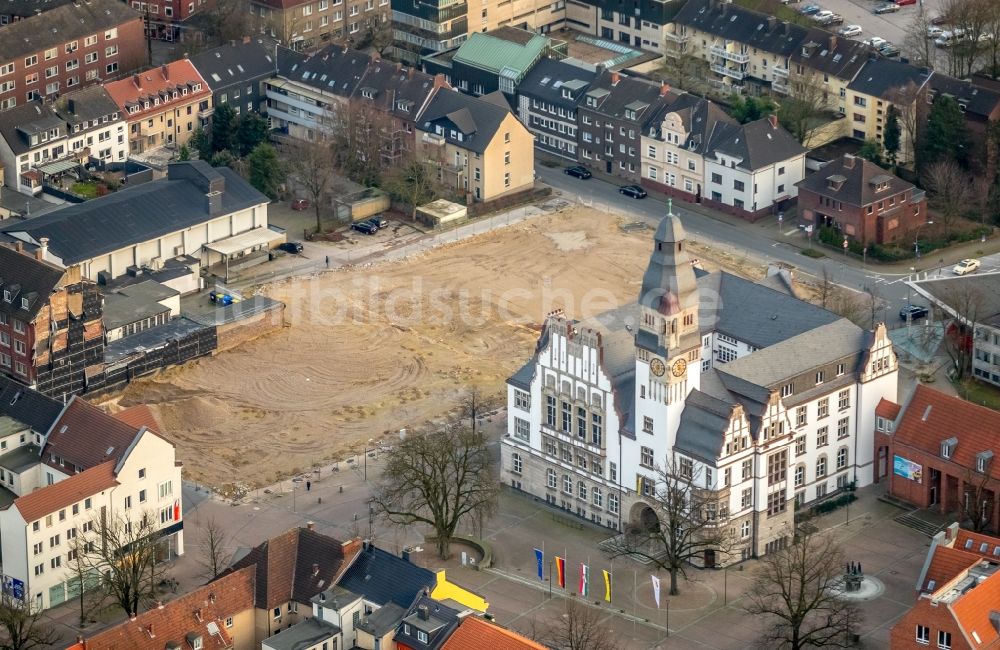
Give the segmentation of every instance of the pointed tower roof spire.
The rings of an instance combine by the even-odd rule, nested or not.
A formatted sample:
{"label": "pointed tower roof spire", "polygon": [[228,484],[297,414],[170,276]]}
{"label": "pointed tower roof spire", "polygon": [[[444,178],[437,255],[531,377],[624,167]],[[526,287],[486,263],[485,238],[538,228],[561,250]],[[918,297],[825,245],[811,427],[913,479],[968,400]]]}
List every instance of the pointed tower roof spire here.
{"label": "pointed tower roof spire", "polygon": [[643,279],[639,302],[643,306],[663,314],[676,313],[697,304],[698,299],[696,282],[690,259],[686,249],[686,237],[680,218],[673,213],[672,201],[668,201],[668,213],[661,221],[654,236],[654,247]]}

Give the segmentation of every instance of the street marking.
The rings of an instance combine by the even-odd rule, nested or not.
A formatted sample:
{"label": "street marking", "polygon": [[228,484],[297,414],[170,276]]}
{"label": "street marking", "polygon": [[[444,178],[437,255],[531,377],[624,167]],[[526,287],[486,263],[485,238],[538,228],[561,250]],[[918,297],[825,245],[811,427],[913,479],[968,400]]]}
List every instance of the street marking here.
{"label": "street marking", "polygon": [[786,236],[788,236],[796,233],[798,229],[796,228],[797,229],[792,229],[787,231],[783,233]]}

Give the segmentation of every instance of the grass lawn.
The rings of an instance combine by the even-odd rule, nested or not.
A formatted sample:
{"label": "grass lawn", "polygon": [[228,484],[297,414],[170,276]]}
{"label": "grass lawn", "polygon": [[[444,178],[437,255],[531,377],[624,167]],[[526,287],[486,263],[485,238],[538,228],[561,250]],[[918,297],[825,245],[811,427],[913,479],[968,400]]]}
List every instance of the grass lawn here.
{"label": "grass lawn", "polygon": [[84,182],[76,182],[71,187],[71,191],[76,194],[87,199],[92,199],[97,197],[97,183],[90,181]]}
{"label": "grass lawn", "polygon": [[961,382],[952,382],[959,395],[969,401],[996,410],[1000,411],[1000,389],[974,379],[968,378]]}

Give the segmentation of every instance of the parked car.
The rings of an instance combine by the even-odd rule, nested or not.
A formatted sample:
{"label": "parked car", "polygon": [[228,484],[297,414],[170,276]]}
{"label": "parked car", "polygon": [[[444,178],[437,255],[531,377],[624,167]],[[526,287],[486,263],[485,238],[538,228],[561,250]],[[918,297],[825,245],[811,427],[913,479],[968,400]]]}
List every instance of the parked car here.
{"label": "parked car", "polygon": [[641,199],[647,197],[647,192],[641,187],[634,185],[627,185],[619,188],[619,192],[624,195],[636,199]]}
{"label": "parked car", "polygon": [[838,14],[832,14],[817,22],[821,25],[827,27],[843,24],[844,20],[842,16]]}
{"label": "parked car", "polygon": [[901,50],[888,41],[881,46],[877,48],[879,53],[883,56],[889,58],[899,56]]}
{"label": "parked car", "polygon": [[894,3],[882,3],[876,6],[872,13],[878,15],[896,12],[900,9],[899,5],[893,2]]}
{"label": "parked car", "polygon": [[948,22],[948,17],[945,15],[939,15],[932,18],[930,22],[934,26],[945,24]]}
{"label": "parked car", "polygon": [[800,13],[804,15],[812,15],[822,10],[820,6],[813,4],[808,4],[800,8]]}
{"label": "parked car", "polygon": [[859,36],[863,33],[863,28],[859,25],[853,24],[841,27],[838,31],[839,34],[846,37],[850,37]]}
{"label": "parked car", "polygon": [[921,318],[925,318],[928,316],[929,312],[928,308],[923,306],[915,305],[910,304],[902,308],[899,313],[900,319],[904,321],[910,320],[914,321]]}
{"label": "parked car", "polygon": [[285,242],[279,245],[278,248],[289,253],[297,254],[302,253],[304,248],[302,243],[294,241],[290,242]]}
{"label": "parked car", "polygon": [[917,4],[917,0],[895,0],[896,4],[900,6],[913,5]]}
{"label": "parked car", "polygon": [[811,15],[812,20],[819,22],[824,20],[829,17],[834,15],[834,11],[823,9],[816,12]]}
{"label": "parked car", "polygon": [[310,208],[310,203],[308,199],[296,199],[292,201],[291,206],[292,209],[298,211],[302,211],[306,210]]}
{"label": "parked car", "polygon": [[874,36],[862,42],[865,44],[875,49],[877,49],[889,42],[880,37]]}
{"label": "parked car", "polygon": [[210,301],[224,306],[233,304],[236,300],[232,295],[220,290],[212,290],[209,295]]}
{"label": "parked car", "polygon": [[389,226],[389,221],[381,215],[377,215],[366,220],[371,223],[380,229]]}
{"label": "parked car", "polygon": [[575,167],[570,167],[564,170],[565,174],[581,179],[588,179],[592,177],[592,173],[584,167],[580,166],[573,166]]}
{"label": "parked car", "polygon": [[980,268],[981,264],[979,259],[965,259],[956,264],[953,268],[953,272],[957,275],[964,275],[975,272]]}
{"label": "parked car", "polygon": [[941,35],[944,31],[941,27],[932,25],[927,28],[927,38],[931,39],[935,39]]}
{"label": "parked car", "polygon": [[378,230],[377,226],[368,221],[362,221],[351,224],[352,229],[367,235],[374,235]]}

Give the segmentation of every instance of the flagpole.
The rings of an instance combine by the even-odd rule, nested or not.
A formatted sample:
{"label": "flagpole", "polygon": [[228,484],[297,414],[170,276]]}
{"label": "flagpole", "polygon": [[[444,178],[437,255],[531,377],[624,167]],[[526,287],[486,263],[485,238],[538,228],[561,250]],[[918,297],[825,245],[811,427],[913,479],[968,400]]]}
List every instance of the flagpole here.
{"label": "flagpole", "polygon": [[552,597],[552,561],[550,558],[549,563],[549,574],[548,578],[549,588],[549,599],[553,598]]}

